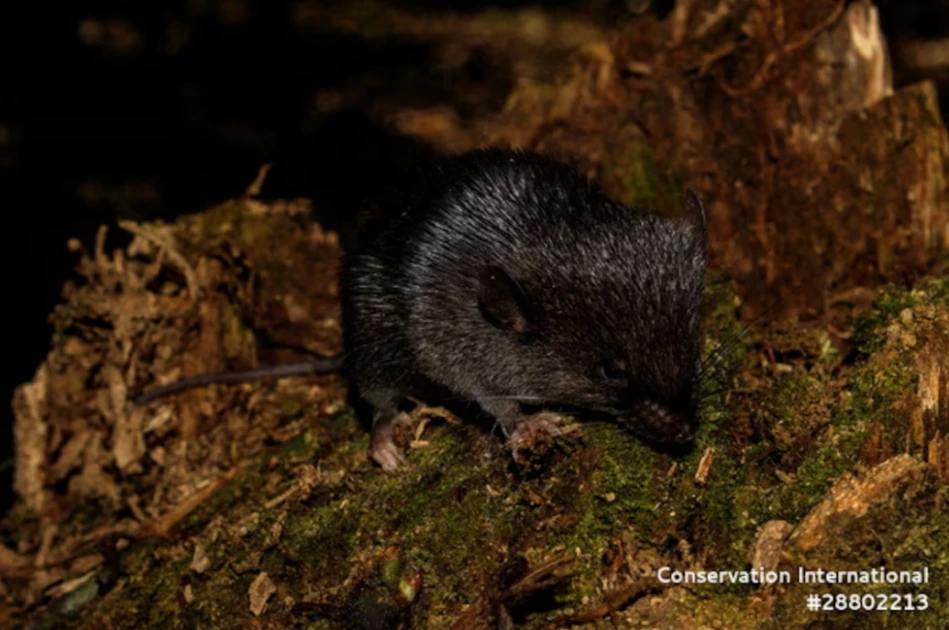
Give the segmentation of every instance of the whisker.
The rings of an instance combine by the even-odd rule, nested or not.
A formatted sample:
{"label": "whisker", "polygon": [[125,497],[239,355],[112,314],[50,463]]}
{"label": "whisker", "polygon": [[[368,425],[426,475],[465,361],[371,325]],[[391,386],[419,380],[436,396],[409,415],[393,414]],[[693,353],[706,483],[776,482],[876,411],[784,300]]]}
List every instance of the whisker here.
{"label": "whisker", "polygon": [[710,352],[708,356],[704,358],[700,367],[700,371],[704,371],[708,368],[714,367],[718,361],[729,354],[733,350],[749,331],[753,324],[749,324],[740,332],[720,344]]}
{"label": "whisker", "polygon": [[728,353],[737,346],[738,342],[755,326],[761,322],[764,318],[773,312],[780,304],[780,300],[775,300],[739,332],[719,344],[703,361],[699,370],[703,370],[708,365],[714,365],[713,360],[717,360],[723,355]]}

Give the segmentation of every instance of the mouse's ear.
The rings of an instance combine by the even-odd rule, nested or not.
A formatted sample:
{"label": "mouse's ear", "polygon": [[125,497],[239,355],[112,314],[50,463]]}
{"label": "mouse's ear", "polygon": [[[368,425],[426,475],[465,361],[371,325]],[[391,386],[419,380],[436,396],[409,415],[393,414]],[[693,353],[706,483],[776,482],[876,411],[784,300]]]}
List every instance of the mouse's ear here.
{"label": "mouse's ear", "polygon": [[698,194],[692,187],[688,187],[685,191],[684,200],[684,207],[681,216],[681,220],[692,227],[704,242],[707,230],[706,208],[701,198]]}
{"label": "mouse's ear", "polygon": [[519,335],[528,335],[532,332],[533,326],[528,300],[522,289],[513,278],[498,266],[487,266],[479,273],[478,298],[479,309],[486,320],[499,329],[511,331]]}

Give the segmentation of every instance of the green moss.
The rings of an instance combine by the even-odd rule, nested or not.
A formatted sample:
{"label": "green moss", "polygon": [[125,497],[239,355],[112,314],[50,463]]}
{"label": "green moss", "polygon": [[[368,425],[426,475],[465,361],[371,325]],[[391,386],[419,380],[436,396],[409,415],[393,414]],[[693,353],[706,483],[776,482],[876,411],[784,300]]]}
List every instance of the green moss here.
{"label": "green moss", "polygon": [[411,457],[411,469],[402,474],[379,478],[362,499],[366,517],[359,535],[363,543],[380,545],[397,544],[401,547],[401,562],[408,569],[425,574],[424,607],[416,612],[424,617],[473,601],[484,576],[496,573],[504,559],[503,542],[510,539],[521,506],[489,493],[488,486],[507,487],[511,482],[503,452],[490,459],[479,458],[471,447],[472,433],[467,426],[435,432],[430,446],[414,451]]}
{"label": "green moss", "polygon": [[945,306],[949,301],[949,280],[935,277],[916,289],[900,286],[889,286],[882,296],[875,301],[872,308],[855,320],[854,340],[861,352],[869,355],[881,349],[886,338],[888,325],[901,314],[904,309],[912,308],[921,304],[933,304]]}
{"label": "green moss", "polygon": [[347,505],[343,506],[341,500],[330,496],[326,503],[316,508],[304,506],[287,517],[277,550],[269,555],[276,561],[270,566],[278,577],[282,566],[290,566],[293,580],[286,580],[291,584],[315,586],[336,584],[345,579],[350,570],[351,559],[357,544],[356,536],[362,521],[362,514],[354,507]]}
{"label": "green moss", "polygon": [[[824,427],[810,425],[801,415],[802,410],[822,404],[826,386],[804,372],[782,380],[775,396],[763,406],[767,410],[766,423],[775,437],[774,447],[778,450],[805,454],[794,470],[792,482],[778,485],[769,490],[757,512],[759,518],[778,518],[795,522],[820,500],[836,478],[853,468],[854,462],[859,461],[873,426],[882,427],[882,442],[901,451],[908,442],[906,438],[911,425],[907,410],[898,404],[914,393],[917,378],[912,353],[902,350],[892,350],[882,355],[863,360],[852,369],[849,386],[834,399],[828,417],[830,424]],[[902,292],[885,298],[878,303],[881,310],[866,315],[863,320],[864,334],[877,335],[877,330],[886,329],[908,304],[928,299],[925,293]],[[801,440],[808,431],[819,431],[814,435],[815,448],[801,448]],[[882,352],[882,340],[872,343]]]}
{"label": "green moss", "polygon": [[[74,627],[85,628],[102,628],[103,617],[108,619],[108,624],[112,627],[131,627],[147,629],[164,628],[175,625],[182,615],[182,590],[184,582],[183,577],[188,570],[190,559],[178,559],[158,558],[152,557],[152,570],[143,571],[129,577],[118,585],[108,596],[108,607],[104,610],[99,605],[95,614],[88,615]],[[60,620],[61,625],[56,627],[71,627]]]}
{"label": "green moss", "polygon": [[749,507],[749,496],[742,492],[743,474],[741,468],[730,453],[720,445],[716,451],[714,462],[705,485],[694,490],[691,505],[685,505],[682,524],[685,528],[692,521],[694,532],[692,538],[701,542],[702,551],[707,551],[714,564],[723,568],[737,568],[745,565],[749,547],[760,524],[753,520]]}
{"label": "green moss", "polygon": [[[907,362],[888,362],[884,372],[878,372],[876,366],[864,363],[854,370],[851,387],[837,398],[828,416],[830,423],[827,427],[814,426],[801,416],[801,410],[823,404],[821,398],[826,395],[820,382],[803,373],[783,380],[774,399],[765,405],[770,411],[767,422],[772,435],[776,436],[773,446],[778,452],[801,453],[805,455],[795,468],[790,482],[776,485],[770,489],[756,512],[758,519],[780,519],[796,522],[819,501],[836,478],[852,469],[869,437],[869,427],[875,422],[893,426],[895,431],[906,431],[907,422],[893,422],[896,413],[893,403],[913,389],[914,375]],[[807,433],[814,431],[815,446],[809,449],[802,448],[802,440],[807,440]],[[888,443],[901,443],[900,439],[893,435],[887,435]]]}
{"label": "green moss", "polygon": [[866,440],[867,431],[865,422],[828,430],[816,452],[806,457],[794,472],[793,482],[776,485],[764,498],[764,503],[757,512],[759,520],[781,519],[796,523],[815,505],[821,500],[835,479],[852,468],[860,448]]}
{"label": "green moss", "polygon": [[898,430],[908,429],[908,423],[903,422],[905,415],[896,409],[895,403],[905,398],[915,387],[918,375],[912,364],[912,355],[908,352],[890,353],[885,360],[862,366],[853,374],[851,390],[852,398],[849,405],[843,408],[845,418],[855,419],[866,418],[882,423],[885,427]]}
{"label": "green moss", "polygon": [[651,448],[622,432],[615,430],[608,436],[603,432],[599,432],[593,442],[604,446],[604,452],[590,478],[591,497],[610,505],[609,509],[593,510],[603,515],[603,521],[613,528],[632,522],[642,524],[654,514],[655,500],[654,492],[657,455]]}
{"label": "green moss", "polygon": [[533,485],[539,495],[550,498],[560,509],[562,515],[577,520],[572,526],[553,529],[547,538],[547,548],[562,547],[577,554],[573,569],[574,576],[569,593],[560,598],[564,604],[577,604],[585,597],[595,596],[598,591],[603,554],[625,533],[630,533],[646,544],[650,543],[655,525],[656,507],[655,474],[658,458],[656,452],[620,428],[610,426],[588,426],[585,430],[588,454],[576,456],[573,461],[558,468],[551,477],[545,477]]}
{"label": "green moss", "polygon": [[[699,444],[716,447],[715,459],[706,487],[696,488],[684,477],[669,499],[679,517],[674,526],[691,528],[690,539],[699,540],[717,566],[741,566],[759,525],[768,520],[779,519],[797,522],[824,497],[827,490],[839,476],[853,469],[854,462],[861,459],[872,424],[882,425],[885,444],[905,445],[910,420],[900,403],[915,391],[916,376],[910,352],[888,351],[888,355],[863,360],[852,369],[850,386],[838,393],[821,373],[799,366],[779,380],[772,393],[757,405],[758,411],[751,416],[759,434],[766,438],[741,451],[739,460],[734,458],[723,433],[733,419],[731,407],[714,402],[705,410],[711,421],[705,422]],[[868,329],[885,329],[908,305],[932,302],[945,285],[936,282],[939,291],[894,292],[879,305],[883,312],[867,315]],[[728,326],[728,302],[720,298],[711,302],[710,330]],[[702,448],[681,462],[683,471],[695,471]],[[812,363],[818,366],[830,360],[825,342]],[[789,476],[781,482],[775,474],[775,463]],[[742,462],[760,462],[766,465],[749,466]]]}

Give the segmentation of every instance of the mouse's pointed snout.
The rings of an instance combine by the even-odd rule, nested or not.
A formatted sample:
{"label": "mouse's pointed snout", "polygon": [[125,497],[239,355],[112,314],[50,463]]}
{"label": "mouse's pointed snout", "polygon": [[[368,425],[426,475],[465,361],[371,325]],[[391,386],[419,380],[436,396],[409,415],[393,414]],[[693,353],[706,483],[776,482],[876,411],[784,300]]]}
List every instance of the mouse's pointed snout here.
{"label": "mouse's pointed snout", "polygon": [[649,438],[657,442],[672,444],[686,444],[692,442],[695,438],[698,426],[697,419],[694,414],[679,412],[657,402],[647,400],[634,405],[632,422],[638,425],[639,431]]}

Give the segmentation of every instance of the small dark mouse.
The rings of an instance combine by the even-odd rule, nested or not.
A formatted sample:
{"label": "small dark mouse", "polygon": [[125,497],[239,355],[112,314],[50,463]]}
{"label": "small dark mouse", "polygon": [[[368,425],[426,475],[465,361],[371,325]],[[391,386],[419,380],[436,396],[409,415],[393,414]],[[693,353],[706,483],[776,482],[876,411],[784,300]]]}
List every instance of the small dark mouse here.
{"label": "small dark mouse", "polygon": [[[344,340],[343,371],[361,398],[373,408],[371,455],[385,470],[395,469],[403,459],[392,439],[393,423],[405,417],[398,407],[406,396],[430,392],[475,402],[494,416],[512,444],[553,417],[548,412],[529,416],[520,407],[563,408],[608,414],[629,429],[659,443],[684,443],[695,437],[700,389],[701,333],[706,255],[705,209],[696,193],[687,190],[682,218],[673,221],[612,201],[593,183],[573,168],[537,154],[488,148],[443,159],[414,187],[362,216],[351,246],[345,248],[340,278]],[[149,398],[197,385],[282,375],[327,372],[337,368],[337,357],[240,373],[198,376],[145,395]]]}

